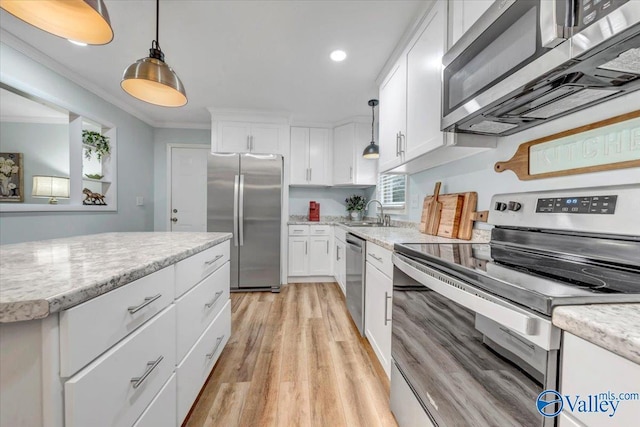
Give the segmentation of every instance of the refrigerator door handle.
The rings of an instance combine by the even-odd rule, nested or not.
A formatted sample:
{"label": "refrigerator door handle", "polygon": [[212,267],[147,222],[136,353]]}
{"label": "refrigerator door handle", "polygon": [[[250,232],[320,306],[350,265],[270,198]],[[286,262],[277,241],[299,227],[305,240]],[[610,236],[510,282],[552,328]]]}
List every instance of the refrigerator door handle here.
{"label": "refrigerator door handle", "polygon": [[239,199],[238,203],[239,207],[238,223],[239,230],[238,235],[239,233],[239,245],[243,247],[244,241],[244,183],[244,176],[242,173],[239,178]]}
{"label": "refrigerator door handle", "polygon": [[235,175],[234,182],[234,191],[233,214],[233,232],[234,246],[238,247],[238,206],[239,184],[239,175]]}

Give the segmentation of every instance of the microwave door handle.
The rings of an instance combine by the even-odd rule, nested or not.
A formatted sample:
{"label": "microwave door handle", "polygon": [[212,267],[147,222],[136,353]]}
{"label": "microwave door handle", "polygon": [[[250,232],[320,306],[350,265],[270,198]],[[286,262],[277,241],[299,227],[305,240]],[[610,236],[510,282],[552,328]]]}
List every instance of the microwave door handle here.
{"label": "microwave door handle", "polygon": [[413,265],[413,261],[410,263],[398,255],[394,254],[392,258],[395,266],[407,275],[426,287],[448,299],[476,313],[484,316],[501,324],[514,331],[526,336],[533,336],[538,334],[538,321],[534,318],[514,309],[483,298],[465,290],[448,284],[425,272],[432,270],[428,267],[423,265]]}
{"label": "microwave door handle", "polygon": [[[569,29],[566,24],[575,22],[575,16],[573,16],[573,12],[577,6],[578,0],[559,0],[551,1],[541,0],[539,3],[540,12],[539,23],[541,42],[542,47],[552,49],[568,39],[567,30]],[[565,16],[559,17],[557,12],[556,5],[559,2],[564,2],[566,11]]]}

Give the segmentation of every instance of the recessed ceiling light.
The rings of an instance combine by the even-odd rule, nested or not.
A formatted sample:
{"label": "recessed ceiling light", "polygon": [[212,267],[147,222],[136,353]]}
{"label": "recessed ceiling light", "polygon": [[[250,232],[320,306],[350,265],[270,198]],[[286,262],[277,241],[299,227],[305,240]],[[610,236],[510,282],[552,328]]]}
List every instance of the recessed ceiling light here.
{"label": "recessed ceiling light", "polygon": [[332,52],[331,51],[330,57],[333,61],[340,62],[344,60],[347,56],[346,52],[345,52],[341,50],[336,50]]}
{"label": "recessed ceiling light", "polygon": [[68,40],[69,42],[75,45],[84,47],[87,46],[87,43],[77,41],[69,39]]}

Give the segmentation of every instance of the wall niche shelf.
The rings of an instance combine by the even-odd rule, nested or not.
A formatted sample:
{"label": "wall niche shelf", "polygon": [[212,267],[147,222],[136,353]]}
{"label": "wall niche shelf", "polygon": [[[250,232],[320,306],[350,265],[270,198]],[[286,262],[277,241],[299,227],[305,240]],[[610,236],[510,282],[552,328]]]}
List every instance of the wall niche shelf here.
{"label": "wall niche shelf", "polygon": [[[37,153],[30,152],[29,141],[16,138],[10,140],[3,135],[1,151],[24,153],[24,203],[0,203],[0,213],[41,212],[117,212],[117,131],[114,125],[89,115],[74,107],[66,106],[60,101],[40,92],[35,96],[29,93],[30,89],[14,82],[10,85],[0,81],[0,90],[8,96],[16,97],[15,110],[3,117],[3,125],[7,122],[17,129],[22,129],[31,126],[49,126],[53,124],[67,127],[68,131],[64,130],[60,132],[62,140],[67,135],[67,139],[57,144],[52,141],[46,148]],[[33,175],[58,176],[70,177],[70,199],[59,199],[58,204],[49,204],[47,198],[31,198],[31,183]],[[85,156],[85,144],[83,144],[83,130],[98,132],[109,138],[110,153],[98,161],[95,151],[89,160]],[[85,196],[84,189],[103,195],[106,204],[84,205]],[[51,110],[51,117],[29,117],[30,112],[34,107],[42,111]],[[101,179],[88,178],[85,174],[103,175]]]}

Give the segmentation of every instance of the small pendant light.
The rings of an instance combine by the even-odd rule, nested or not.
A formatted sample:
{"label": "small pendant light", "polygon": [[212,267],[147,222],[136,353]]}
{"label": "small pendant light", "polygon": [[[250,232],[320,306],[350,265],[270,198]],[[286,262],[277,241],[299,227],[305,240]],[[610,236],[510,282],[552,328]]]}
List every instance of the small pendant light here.
{"label": "small pendant light", "polygon": [[372,136],[370,144],[364,149],[363,153],[363,157],[367,159],[379,159],[379,146],[375,143],[374,136],[375,111],[375,106],[377,106],[379,102],[377,99],[372,99],[368,101],[368,105],[372,107]]}
{"label": "small pendant light", "polygon": [[125,70],[121,83],[121,88],[134,97],[146,102],[157,105],[169,107],[179,107],[187,104],[187,98],[184,86],[176,74],[164,61],[164,56],[159,44],[159,0],[156,0],[156,39],[152,41],[149,57],[140,59],[131,65]]}
{"label": "small pendant light", "polygon": [[16,17],[44,31],[71,41],[94,45],[103,45],[109,43],[113,38],[113,33],[108,12],[103,0],[40,0],[36,1],[14,0],[0,0],[0,7]]}

